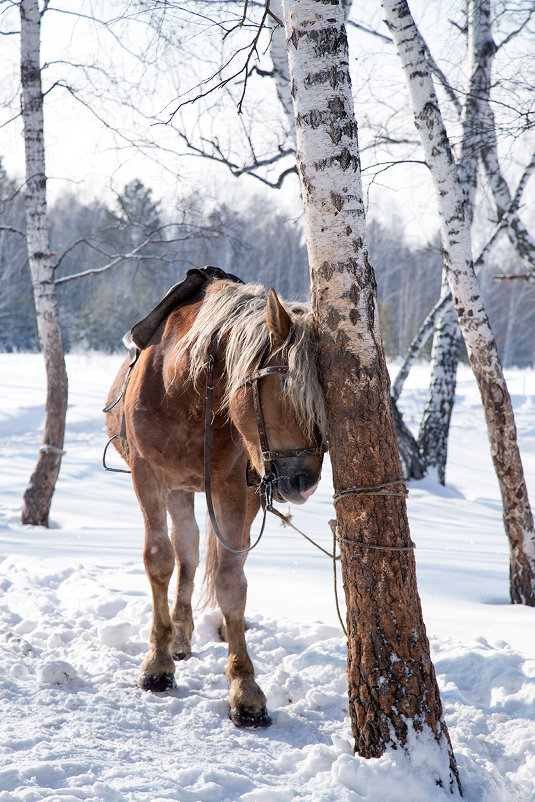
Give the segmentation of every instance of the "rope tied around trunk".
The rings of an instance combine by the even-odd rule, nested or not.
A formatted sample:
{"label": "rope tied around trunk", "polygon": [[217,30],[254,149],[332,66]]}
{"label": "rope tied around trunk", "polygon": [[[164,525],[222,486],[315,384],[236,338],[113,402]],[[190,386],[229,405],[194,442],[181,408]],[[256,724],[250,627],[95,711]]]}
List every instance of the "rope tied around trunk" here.
{"label": "rope tied around trunk", "polygon": [[[409,494],[404,479],[386,482],[375,486],[351,486],[336,492],[333,497],[333,503],[336,504],[341,498],[352,495],[357,495],[361,496],[368,495],[374,495],[385,496],[387,495],[407,498]],[[388,488],[403,485],[402,490],[392,490]]]}

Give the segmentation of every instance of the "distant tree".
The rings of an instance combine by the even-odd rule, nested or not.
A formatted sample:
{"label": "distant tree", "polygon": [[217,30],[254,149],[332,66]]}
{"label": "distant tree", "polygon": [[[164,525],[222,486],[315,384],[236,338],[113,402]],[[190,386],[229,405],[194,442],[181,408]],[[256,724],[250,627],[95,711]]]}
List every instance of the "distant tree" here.
{"label": "distant tree", "polygon": [[496,344],[482,300],[473,265],[470,225],[470,218],[466,213],[465,198],[425,56],[425,46],[414,23],[406,0],[381,0],[386,21],[399,55],[409,88],[416,127],[420,135],[427,160],[436,185],[447,276],[466,347],[483,402],[492,457],[502,497],[504,524],[510,547],[510,589],[512,602],[535,606],[535,530],[516,435],[516,429],[511,401],[498,355]]}
{"label": "distant tree", "polygon": [[41,11],[37,0],[21,0],[19,5],[21,24],[21,75],[26,171],[25,197],[26,207],[26,238],[40,344],[45,361],[47,386],[43,440],[36,466],[24,495],[22,523],[47,526],[51,501],[60,467],[63,449],[68,386],[49,241],[44,140],[43,95],[41,83],[40,40]]}
{"label": "distant tree", "polygon": [[35,350],[38,346],[38,337],[33,299],[31,278],[27,266],[27,252],[25,234],[26,225],[25,220],[24,197],[16,182],[9,178],[0,166],[0,350]]}

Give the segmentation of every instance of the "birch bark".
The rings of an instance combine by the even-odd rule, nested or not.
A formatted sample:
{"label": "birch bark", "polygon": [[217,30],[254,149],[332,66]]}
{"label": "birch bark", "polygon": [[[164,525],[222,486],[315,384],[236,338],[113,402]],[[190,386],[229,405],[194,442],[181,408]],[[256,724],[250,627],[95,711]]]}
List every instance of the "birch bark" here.
{"label": "birch bark", "polygon": [[407,81],[417,129],[421,137],[427,161],[436,185],[441,222],[442,238],[448,279],[461,329],[483,402],[492,457],[502,496],[504,523],[510,546],[510,588],[512,602],[535,606],[535,537],[533,521],[516,435],[516,428],[510,398],[497,351],[496,344],[483,304],[473,268],[469,222],[466,217],[464,196],[455,167],[455,163],[424,54],[424,44],[414,23],[406,0],[382,0],[385,19],[400,57]]}
{"label": "birch bark", "polygon": [[456,790],[461,788],[445,722],[419,602],[405,500],[399,493],[401,474],[390,400],[389,381],[379,329],[375,277],[368,260],[356,122],[354,114],[343,11],[339,3],[320,0],[284,0],[285,22],[296,130],[298,172],[300,176],[311,279],[312,302],[320,339],[319,355],[329,418],[329,437],[335,492],[357,487],[369,494],[339,495],[336,508],[347,608],[349,705],[356,750],[364,757],[379,757],[388,746],[407,748],[410,731],[428,734],[436,742],[440,766],[433,779]]}
{"label": "birch bark", "polygon": [[20,0],[21,35],[21,72],[26,172],[25,206],[26,210],[26,239],[40,343],[45,362],[47,381],[47,389],[43,441],[35,469],[24,495],[22,523],[48,526],[48,516],[63,453],[64,433],[67,404],[67,380],[49,243],[46,192],[43,103],[40,61],[40,30],[41,14],[37,0]]}
{"label": "birch bark", "polygon": [[[485,134],[483,123],[485,101],[490,98],[491,63],[495,50],[491,35],[490,0],[467,0],[468,59],[469,81],[461,115],[462,133],[460,152],[457,171],[465,199],[465,217],[467,226],[471,228],[474,215],[474,206],[478,182],[478,169],[481,150]],[[418,442],[425,467],[436,468],[439,483],[445,484],[449,428],[454,403],[459,352],[460,332],[456,314],[452,304],[438,319],[434,334],[431,358],[432,371],[428,395],[419,431]],[[441,299],[450,294],[446,266],[443,271]]]}
{"label": "birch bark", "polygon": [[[423,464],[426,468],[436,468],[437,478],[440,484],[445,485],[449,431],[451,416],[454,404],[460,340],[459,326],[453,304],[449,304],[438,320],[434,336],[431,357],[432,369],[428,397],[425,406],[418,436],[418,443]],[[452,297],[444,275],[441,301],[446,296]]]}

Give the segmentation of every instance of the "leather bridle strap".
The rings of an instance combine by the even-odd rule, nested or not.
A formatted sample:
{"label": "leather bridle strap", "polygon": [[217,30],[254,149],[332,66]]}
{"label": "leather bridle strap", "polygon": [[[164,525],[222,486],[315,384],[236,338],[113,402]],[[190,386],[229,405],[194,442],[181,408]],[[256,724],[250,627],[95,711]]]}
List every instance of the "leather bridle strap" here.
{"label": "leather bridle strap", "polygon": [[275,365],[263,367],[262,365],[269,352],[269,342],[260,355],[257,369],[250,374],[243,380],[242,385],[251,383],[255,418],[263,461],[264,475],[258,483],[263,514],[263,520],[260,532],[254,544],[246,549],[235,549],[226,542],[217,523],[213,506],[211,472],[211,429],[213,414],[213,377],[217,346],[217,333],[214,333],[210,342],[206,381],[206,395],[204,445],[204,485],[208,512],[215,534],[224,547],[236,554],[243,554],[253,549],[261,539],[264,530],[267,510],[273,511],[273,495],[277,477],[274,460],[278,458],[292,458],[304,455],[323,455],[324,449],[320,447],[308,447],[292,449],[270,450],[260,396],[259,381],[268,375],[283,375],[289,372],[288,366]]}
{"label": "leather bridle strap", "polygon": [[210,343],[206,379],[205,419],[204,438],[204,484],[207,508],[213,530],[220,543],[229,551],[237,555],[249,553],[259,542],[264,531],[268,506],[265,506],[261,530],[255,542],[249,547],[242,549],[236,549],[225,540],[218,525],[213,505],[211,473],[210,469],[211,463],[211,452],[212,438],[211,433],[213,413],[213,379],[215,360],[217,348],[217,335],[214,334]]}

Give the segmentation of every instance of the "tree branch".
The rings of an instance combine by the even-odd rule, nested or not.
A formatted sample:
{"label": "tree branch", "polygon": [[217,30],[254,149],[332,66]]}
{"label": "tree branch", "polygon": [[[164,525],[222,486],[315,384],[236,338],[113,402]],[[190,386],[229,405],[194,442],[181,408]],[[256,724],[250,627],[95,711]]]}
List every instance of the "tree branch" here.
{"label": "tree branch", "polygon": [[182,139],[194,156],[210,159],[224,165],[231,171],[232,175],[238,178],[242,175],[249,175],[264,184],[272,188],[278,189],[282,187],[285,179],[288,175],[296,173],[296,169],[295,165],[283,171],[274,182],[256,172],[259,168],[267,167],[276,163],[282,159],[295,153],[294,148],[280,149],[280,151],[272,156],[263,158],[257,158],[251,163],[245,166],[241,166],[231,161],[229,157],[223,154],[218,141],[206,140],[201,140],[211,145],[215,152],[209,152],[193,144],[184,133],[177,131],[178,136]]}
{"label": "tree branch", "polygon": [[24,238],[26,237],[26,233],[12,226],[0,225],[0,231],[5,231],[17,234]]}

